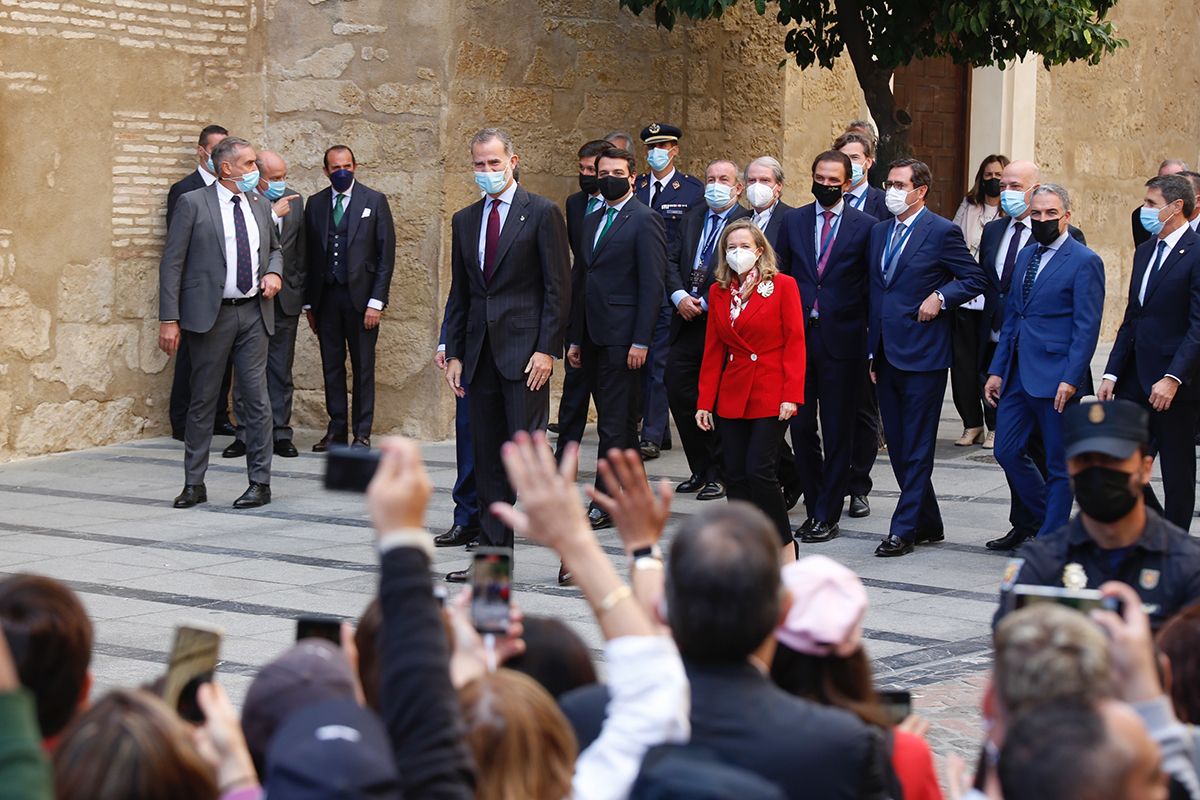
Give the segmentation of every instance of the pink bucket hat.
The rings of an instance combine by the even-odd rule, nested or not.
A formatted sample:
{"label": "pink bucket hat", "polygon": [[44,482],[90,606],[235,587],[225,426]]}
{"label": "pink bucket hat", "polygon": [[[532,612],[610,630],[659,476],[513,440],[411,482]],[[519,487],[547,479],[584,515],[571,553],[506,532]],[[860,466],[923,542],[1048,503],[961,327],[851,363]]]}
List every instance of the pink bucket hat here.
{"label": "pink bucket hat", "polygon": [[792,605],[784,622],[775,631],[777,641],[795,651],[810,655],[847,657],[856,651],[861,644],[862,624],[868,605],[867,594],[858,576],[851,570],[828,557],[816,555],[785,565],[782,570],[782,582],[792,596]]}

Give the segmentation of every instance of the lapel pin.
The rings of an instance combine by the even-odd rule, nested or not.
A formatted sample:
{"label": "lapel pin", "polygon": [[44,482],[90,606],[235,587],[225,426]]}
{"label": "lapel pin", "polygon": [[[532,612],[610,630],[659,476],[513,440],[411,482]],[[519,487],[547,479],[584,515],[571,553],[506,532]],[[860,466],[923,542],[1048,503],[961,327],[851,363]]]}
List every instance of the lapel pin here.
{"label": "lapel pin", "polygon": [[522,215],[519,221],[525,221],[526,217],[527,216]]}

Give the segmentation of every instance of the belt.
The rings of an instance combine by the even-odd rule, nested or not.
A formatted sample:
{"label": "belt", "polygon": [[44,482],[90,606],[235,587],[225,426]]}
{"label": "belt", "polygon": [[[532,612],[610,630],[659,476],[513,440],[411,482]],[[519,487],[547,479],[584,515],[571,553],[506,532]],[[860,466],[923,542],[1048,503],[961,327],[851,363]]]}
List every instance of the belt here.
{"label": "belt", "polygon": [[233,306],[239,306],[259,299],[257,295],[241,298],[223,298],[221,302],[222,305]]}

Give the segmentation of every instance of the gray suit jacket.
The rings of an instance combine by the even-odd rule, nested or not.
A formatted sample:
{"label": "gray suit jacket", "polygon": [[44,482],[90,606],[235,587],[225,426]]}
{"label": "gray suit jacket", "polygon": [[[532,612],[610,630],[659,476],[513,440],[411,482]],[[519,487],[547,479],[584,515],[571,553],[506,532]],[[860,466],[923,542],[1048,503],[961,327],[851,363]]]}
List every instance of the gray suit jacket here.
{"label": "gray suit jacket", "polygon": [[[300,315],[304,301],[304,293],[307,270],[305,259],[307,237],[305,233],[304,212],[304,200],[302,196],[298,196],[289,203],[290,211],[282,220],[282,230],[279,235],[283,269],[283,283],[282,288],[275,298],[277,312],[291,316]],[[298,194],[290,186],[285,189],[284,196]],[[267,203],[272,203],[264,197]]]}
{"label": "gray suit jacket", "polygon": [[[160,265],[159,319],[163,321],[178,321],[182,330],[203,334],[211,329],[219,313],[226,275],[225,244],[216,184],[182,195],[175,210]],[[279,238],[272,222],[268,202],[256,193],[247,193],[249,206],[259,227],[259,266],[256,283],[268,272],[283,276],[283,266]],[[264,325],[268,334],[274,332],[274,304],[259,294],[259,299]]]}

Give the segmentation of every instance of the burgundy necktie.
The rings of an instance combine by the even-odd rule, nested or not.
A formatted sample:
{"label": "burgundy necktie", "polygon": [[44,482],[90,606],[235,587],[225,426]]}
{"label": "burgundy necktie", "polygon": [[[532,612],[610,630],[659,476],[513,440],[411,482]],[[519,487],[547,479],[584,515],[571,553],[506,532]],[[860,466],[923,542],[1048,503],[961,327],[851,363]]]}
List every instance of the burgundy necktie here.
{"label": "burgundy necktie", "polygon": [[253,286],[252,263],[248,232],[245,220],[240,207],[241,196],[235,194],[231,199],[234,205],[233,214],[234,221],[237,263],[236,268],[237,289],[244,295],[249,293]]}
{"label": "burgundy necktie", "polygon": [[494,273],[497,247],[500,233],[500,227],[499,200],[493,198],[487,221],[485,240],[483,272],[485,283],[490,283]]}
{"label": "burgundy necktie", "polygon": [[820,253],[820,257],[817,266],[817,272],[818,278],[822,277],[829,258],[833,242],[828,240],[832,227],[833,211],[823,211],[824,221],[820,236],[820,241],[819,246],[824,246],[824,251]]}

